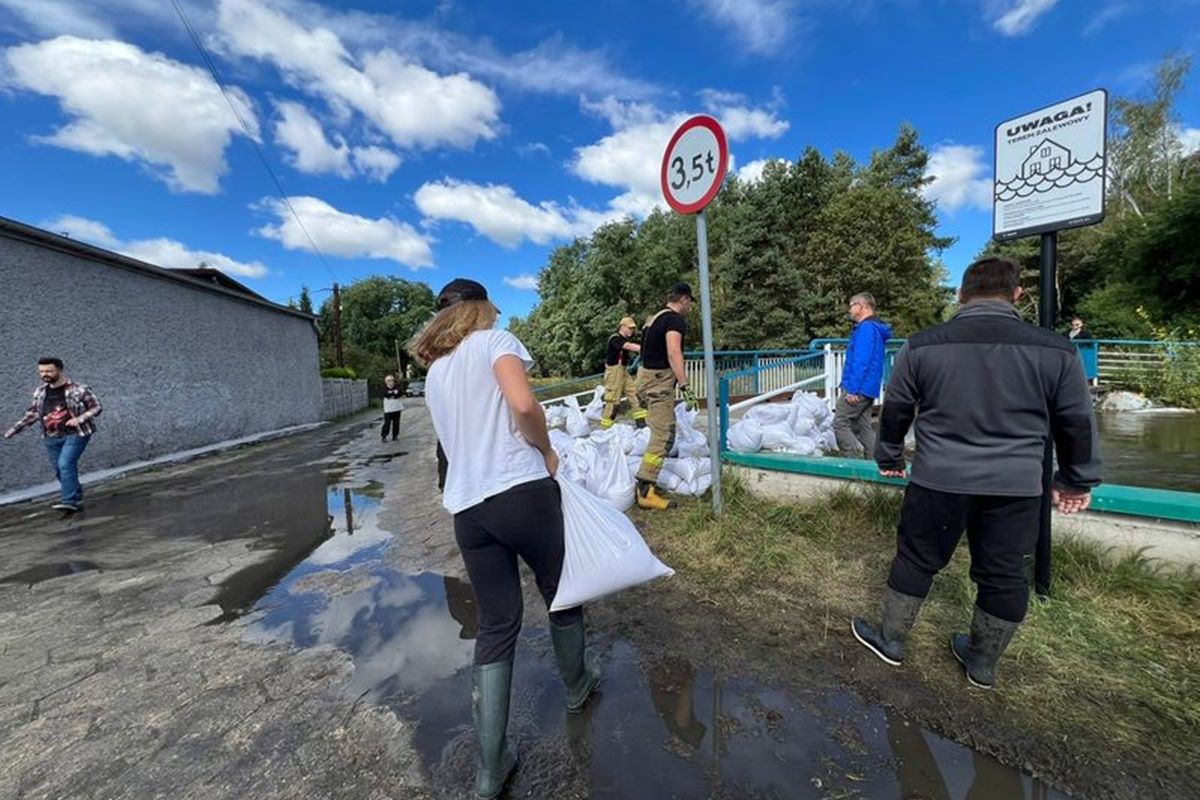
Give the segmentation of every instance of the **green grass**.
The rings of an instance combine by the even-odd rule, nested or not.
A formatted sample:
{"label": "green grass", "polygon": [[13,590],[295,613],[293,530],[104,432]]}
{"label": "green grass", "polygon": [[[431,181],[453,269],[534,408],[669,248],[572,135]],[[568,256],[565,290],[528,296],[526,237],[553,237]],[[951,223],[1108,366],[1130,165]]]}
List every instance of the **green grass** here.
{"label": "green grass", "polygon": [[[971,695],[1007,720],[1058,739],[1081,735],[1124,753],[1162,763],[1192,763],[1200,749],[1200,574],[1195,570],[1168,570],[1139,553],[1120,556],[1076,539],[1061,537],[1055,542],[1053,600],[1032,603],[1027,620],[1001,663],[999,692]],[[783,504],[755,498],[732,476],[726,480],[726,514],[715,521],[706,502],[688,501],[670,514],[634,515],[656,553],[679,572],[685,590],[748,620],[766,617],[771,626],[789,632],[801,642],[841,645],[849,642],[848,619],[856,613],[874,617],[894,549],[901,494],[883,487],[841,488],[817,503]],[[950,566],[939,577],[909,641],[904,669],[941,692],[967,692],[946,654],[946,639],[952,631],[966,629],[974,599],[965,540]]]}

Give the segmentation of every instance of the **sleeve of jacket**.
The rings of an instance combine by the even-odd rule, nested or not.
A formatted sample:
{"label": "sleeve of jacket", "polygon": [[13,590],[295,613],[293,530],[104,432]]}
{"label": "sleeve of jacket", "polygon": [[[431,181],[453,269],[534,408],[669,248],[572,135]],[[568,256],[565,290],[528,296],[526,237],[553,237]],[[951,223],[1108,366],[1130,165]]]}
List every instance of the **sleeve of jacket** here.
{"label": "sleeve of jacket", "polygon": [[14,424],[10,430],[14,433],[18,433],[31,425],[40,418],[40,411],[36,393],[34,399],[23,416]]}
{"label": "sleeve of jacket", "polygon": [[920,396],[916,379],[914,356],[906,344],[896,356],[888,384],[880,420],[880,428],[874,453],[874,457],[880,469],[901,470],[905,467],[904,444],[906,436],[915,418]]}
{"label": "sleeve of jacket", "polygon": [[1054,477],[1055,484],[1074,489],[1089,489],[1101,484],[1102,466],[1092,398],[1080,359],[1072,352],[1067,358],[1050,403],[1051,429],[1057,455],[1058,469]]}
{"label": "sleeve of jacket", "polygon": [[84,385],[82,399],[86,409],[85,413],[78,418],[82,421],[87,421],[99,416],[102,412],[102,407],[97,397],[90,387]]}
{"label": "sleeve of jacket", "polygon": [[857,394],[862,391],[871,354],[873,336],[868,326],[859,323],[852,333],[843,370],[841,385],[844,390],[851,394]]}

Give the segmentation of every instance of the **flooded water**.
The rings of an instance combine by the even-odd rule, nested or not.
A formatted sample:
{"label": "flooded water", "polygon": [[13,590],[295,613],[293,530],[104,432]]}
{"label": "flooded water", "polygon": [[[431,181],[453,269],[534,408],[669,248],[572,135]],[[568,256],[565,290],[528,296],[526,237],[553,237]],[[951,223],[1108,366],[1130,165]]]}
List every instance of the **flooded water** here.
{"label": "flooded water", "polygon": [[[533,626],[523,632],[517,659],[510,731],[522,751],[521,767],[507,796],[644,800],[676,798],[869,798],[945,800],[1069,800],[1067,796],[994,761],[919,728],[895,714],[842,693],[802,703],[784,690],[745,679],[721,677],[682,657],[643,657],[631,641],[597,632],[592,643],[602,656],[604,684],[583,715],[568,716],[546,628]],[[469,706],[475,620],[474,597],[469,584],[450,576],[396,572],[383,557],[393,538],[378,526],[379,501],[370,491],[334,485],[324,492],[331,533],[251,605],[245,624],[248,638],[305,647],[333,645],[352,655],[355,667],[347,692],[368,702],[389,706],[416,725],[415,741],[435,784],[454,794],[465,793],[472,781],[475,753]]]}
{"label": "flooded water", "polygon": [[1097,417],[1104,463],[1104,479],[1111,483],[1188,491],[1200,491],[1200,413],[1145,412],[1101,413]]}

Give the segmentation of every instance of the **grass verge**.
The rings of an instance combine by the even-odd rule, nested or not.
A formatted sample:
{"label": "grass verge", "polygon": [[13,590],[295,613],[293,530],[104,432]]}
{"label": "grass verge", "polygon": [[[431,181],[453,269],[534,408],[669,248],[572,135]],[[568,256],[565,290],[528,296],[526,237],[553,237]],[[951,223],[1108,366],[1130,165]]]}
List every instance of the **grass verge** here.
{"label": "grass verge", "polygon": [[[971,695],[1006,720],[1059,741],[1078,735],[1108,744],[1117,752],[1166,764],[1190,764],[1200,752],[1200,573],[1167,571],[1140,554],[1119,556],[1077,539],[1059,538],[1054,547],[1054,595],[1049,603],[1032,603],[1027,620],[1001,663],[999,691]],[[652,516],[634,513],[655,553],[679,572],[685,590],[757,625],[768,624],[810,647],[815,641],[850,647],[849,618],[860,613],[874,619],[894,549],[901,494],[883,487],[847,487],[831,493],[823,502],[791,505],[756,498],[734,479],[726,479],[725,517],[715,520],[706,502],[686,501],[674,512]],[[965,541],[950,565],[938,578],[909,641],[904,670],[942,693],[967,692],[959,672],[950,665],[946,643],[950,632],[967,628],[974,596]]]}

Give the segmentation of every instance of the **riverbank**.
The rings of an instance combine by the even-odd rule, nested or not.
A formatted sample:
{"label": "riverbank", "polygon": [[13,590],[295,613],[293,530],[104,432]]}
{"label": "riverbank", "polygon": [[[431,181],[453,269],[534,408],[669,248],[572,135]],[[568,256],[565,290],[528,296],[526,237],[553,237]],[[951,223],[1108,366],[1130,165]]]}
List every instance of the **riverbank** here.
{"label": "riverbank", "polygon": [[852,640],[847,630],[852,614],[875,613],[893,551],[900,496],[890,491],[845,489],[811,505],[784,505],[756,499],[734,482],[727,489],[725,519],[713,521],[704,502],[687,502],[672,515],[636,516],[654,550],[679,572],[679,583],[696,599],[743,619],[747,631],[770,631],[798,653],[824,660],[861,692],[904,711],[943,734],[1006,759],[1006,749],[1019,742],[1019,763],[1032,772],[1070,780],[1069,774],[1111,775],[1113,796],[1122,796],[1118,776],[1134,771],[1157,776],[1158,797],[1194,797],[1200,782],[1200,710],[1195,701],[1200,685],[1200,580],[1195,571],[1180,575],[1162,575],[1141,556],[1114,561],[1097,548],[1062,538],[1056,545],[1054,600],[1035,606],[1001,666],[1001,689],[990,694],[969,690],[946,651],[946,637],[968,624],[973,597],[965,544],[937,584],[913,632],[905,665],[897,670],[882,665]]}

